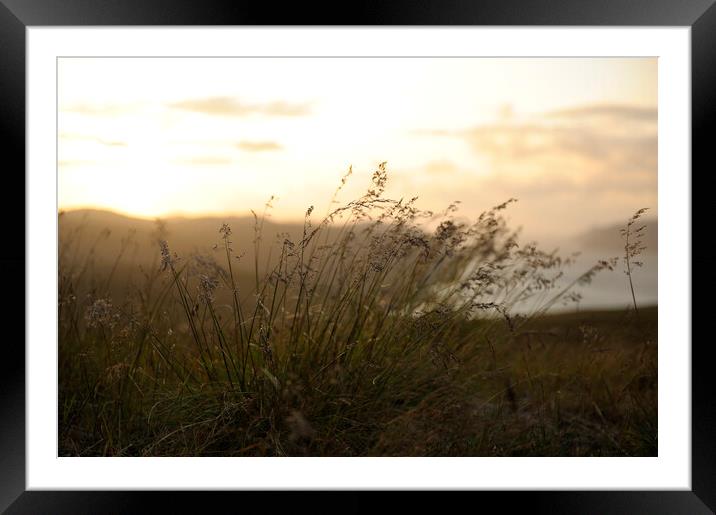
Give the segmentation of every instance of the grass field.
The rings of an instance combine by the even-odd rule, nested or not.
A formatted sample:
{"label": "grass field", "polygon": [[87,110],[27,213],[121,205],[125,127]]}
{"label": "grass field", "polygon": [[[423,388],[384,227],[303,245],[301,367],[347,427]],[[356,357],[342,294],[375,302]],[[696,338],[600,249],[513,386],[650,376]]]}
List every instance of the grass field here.
{"label": "grass field", "polygon": [[[109,261],[96,259],[110,235],[98,235],[91,244],[81,244],[81,230],[63,232],[61,215],[59,294],[59,455],[92,456],[650,456],[657,455],[657,308],[634,304],[629,311],[555,313],[550,309],[577,299],[570,286],[587,284],[596,274],[622,268],[615,258],[599,261],[570,285],[559,281],[572,260],[519,241],[502,216],[510,201],[485,211],[476,221],[461,221],[456,203],[440,214],[418,210],[413,201],[391,200],[382,196],[388,172],[380,165],[366,194],[317,218],[309,207],[299,234],[265,235],[263,215],[257,215],[250,238],[225,224],[203,237],[215,246],[212,252],[175,255],[171,238],[160,225],[153,237],[151,264],[132,262],[128,237]],[[641,249],[637,215],[626,223],[624,265],[632,268]],[[632,275],[625,275],[626,301]]]}

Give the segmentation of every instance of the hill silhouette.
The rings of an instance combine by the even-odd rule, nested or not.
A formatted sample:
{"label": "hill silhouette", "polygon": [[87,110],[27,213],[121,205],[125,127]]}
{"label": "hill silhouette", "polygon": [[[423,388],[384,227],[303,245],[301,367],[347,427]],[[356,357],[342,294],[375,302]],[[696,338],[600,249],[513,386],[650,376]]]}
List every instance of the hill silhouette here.
{"label": "hill silhouette", "polygon": [[[585,252],[589,251],[618,252],[623,252],[624,246],[624,241],[619,233],[624,224],[614,224],[592,229],[584,232],[575,238],[575,243]],[[658,246],[658,221],[655,219],[645,219],[638,222],[637,226],[646,225],[642,239],[643,244],[646,246],[645,252],[651,254],[657,252]]]}
{"label": "hill silhouette", "polygon": [[[223,245],[219,229],[225,223],[231,227],[232,250],[238,258],[231,263],[240,283],[247,284],[254,281],[256,222],[253,216],[211,216],[198,218],[170,217],[159,220],[150,220],[131,217],[105,210],[83,209],[62,212],[59,217],[60,255],[80,267],[84,261],[105,277],[114,268],[108,289],[113,296],[122,296],[142,279],[141,273],[159,268],[159,239],[167,240],[171,252],[184,259],[196,255],[213,255],[220,263],[225,259]],[[581,254],[575,265],[566,270],[565,281],[571,281],[600,259],[623,256],[624,242],[620,235],[621,224],[613,224],[592,229],[576,235],[546,242],[547,246],[558,248],[564,255],[578,250]],[[647,247],[642,257],[645,266],[634,271],[639,302],[646,304],[656,304],[658,288],[657,281],[657,242],[658,223],[654,218],[643,222],[647,227],[643,235],[643,242]],[[604,308],[629,304],[622,273],[605,273],[598,276],[589,287],[583,289],[583,307]],[[269,248],[287,238],[295,242],[301,239],[303,228],[302,223],[278,222],[267,217],[263,222],[261,247],[259,261],[262,267],[267,264],[267,259],[274,259],[278,253],[269,254]]]}
{"label": "hill silhouette", "polygon": [[[72,246],[77,256],[86,255],[91,249],[96,263],[113,263],[124,244],[130,248],[124,254],[130,255],[137,264],[149,264],[159,256],[158,240],[163,239],[168,242],[171,250],[181,256],[209,253],[215,251],[213,247],[222,241],[218,230],[225,223],[231,227],[233,248],[237,255],[243,255],[237,267],[253,268],[255,229],[255,220],[252,216],[236,217],[206,217],[196,218],[174,217],[151,220],[130,217],[105,210],[84,209],[63,212],[59,218],[59,235],[60,245]],[[296,223],[277,223],[268,218],[263,223],[263,241],[266,246],[278,238],[295,238],[301,235],[303,225]]]}

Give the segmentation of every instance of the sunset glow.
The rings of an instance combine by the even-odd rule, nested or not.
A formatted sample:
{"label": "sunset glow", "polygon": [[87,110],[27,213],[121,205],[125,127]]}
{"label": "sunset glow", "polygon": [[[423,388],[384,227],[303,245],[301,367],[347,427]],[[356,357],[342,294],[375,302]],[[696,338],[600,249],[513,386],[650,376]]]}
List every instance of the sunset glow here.
{"label": "sunset glow", "polygon": [[247,59],[64,58],[59,60],[59,208],[95,207],[140,217],[219,214],[244,215],[275,194],[274,218],[286,220],[300,218],[308,205],[324,208],[350,164],[355,172],[341,198],[346,200],[364,191],[377,164],[387,160],[390,177],[387,193],[395,198],[419,196],[422,208],[439,209],[456,200],[462,200],[463,214],[471,216],[512,196],[521,200],[510,213],[514,222],[535,233],[566,233],[626,218],[636,207],[649,206],[655,215],[657,206],[657,59],[487,59],[483,58]]}

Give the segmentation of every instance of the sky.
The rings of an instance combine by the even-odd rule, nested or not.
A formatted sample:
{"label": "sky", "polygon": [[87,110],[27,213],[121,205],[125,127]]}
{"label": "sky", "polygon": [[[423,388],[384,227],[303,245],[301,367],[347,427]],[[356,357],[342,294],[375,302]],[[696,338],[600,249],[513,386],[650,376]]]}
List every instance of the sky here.
{"label": "sky", "polygon": [[514,196],[520,201],[509,210],[510,221],[532,236],[573,234],[595,227],[623,222],[639,207],[657,211],[657,59],[641,58],[61,58],[58,67],[58,199],[59,209],[98,208],[138,217],[246,215],[274,196],[272,216],[278,220],[301,219],[310,204],[324,212],[349,165],[354,171],[340,197],[344,202],[363,194],[378,163],[387,161],[389,182],[386,194],[395,198],[419,196],[418,206],[437,211],[460,199],[462,215],[471,217]]}

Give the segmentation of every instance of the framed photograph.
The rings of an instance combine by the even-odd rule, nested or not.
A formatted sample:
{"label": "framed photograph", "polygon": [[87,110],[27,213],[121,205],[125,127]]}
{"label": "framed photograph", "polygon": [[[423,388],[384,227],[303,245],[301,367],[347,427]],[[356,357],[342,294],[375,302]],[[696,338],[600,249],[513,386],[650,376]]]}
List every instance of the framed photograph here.
{"label": "framed photograph", "polygon": [[9,513],[145,511],[147,489],[171,511],[190,510],[188,499],[174,491],[195,490],[248,499],[259,491],[343,491],[344,506],[367,508],[372,490],[469,491],[509,507],[568,512],[711,513],[714,508],[714,407],[706,393],[710,351],[692,336],[692,292],[692,169],[714,165],[706,135],[714,120],[716,10],[710,1],[629,4],[521,2],[357,5],[354,19],[325,12],[320,24],[309,10],[275,12],[246,3],[96,3],[3,0],[0,10],[5,155],[26,173],[7,215],[25,212],[24,235],[18,223],[8,224],[8,250],[1,261],[7,278],[24,282],[25,348],[12,347],[4,365],[0,506]]}

